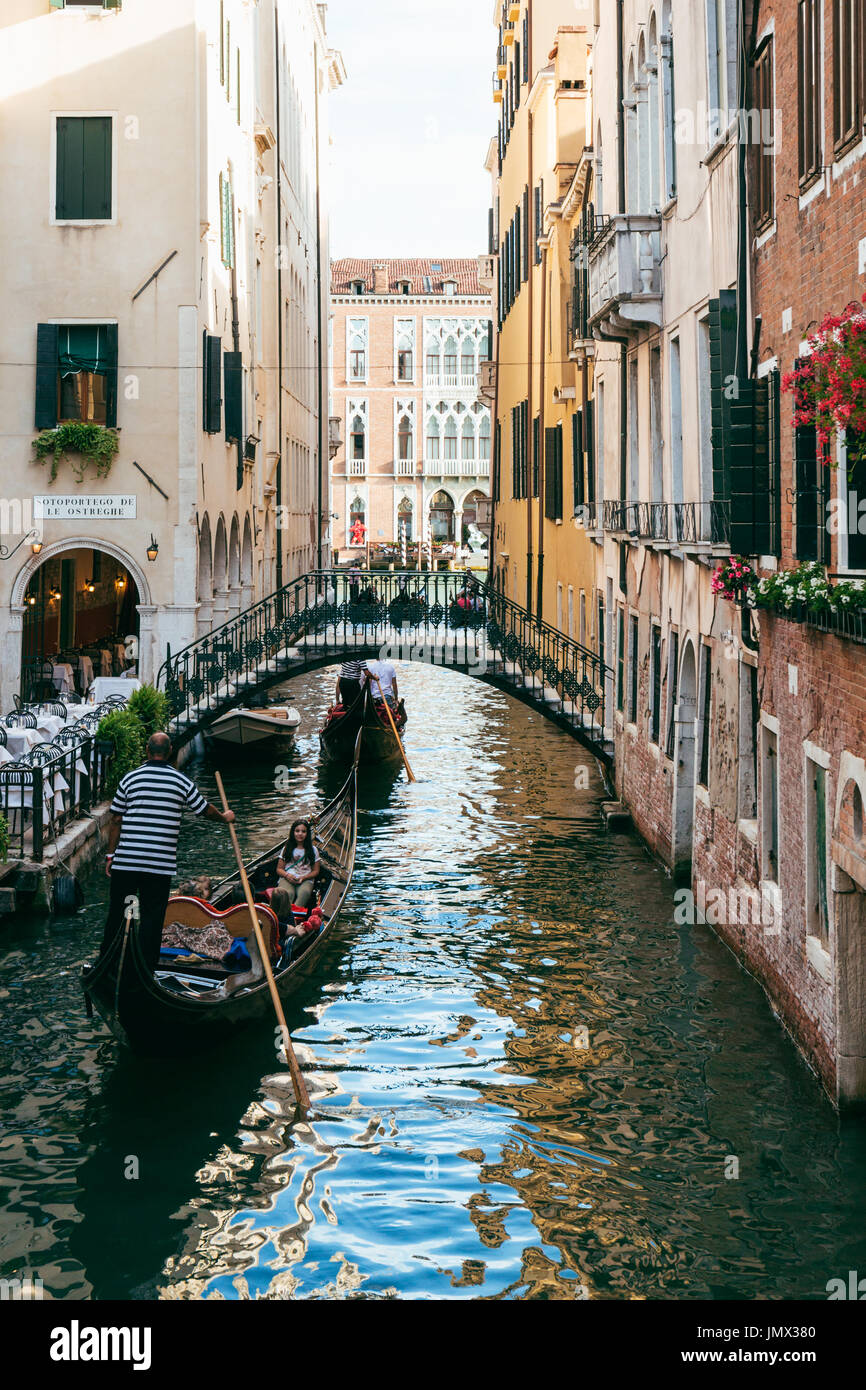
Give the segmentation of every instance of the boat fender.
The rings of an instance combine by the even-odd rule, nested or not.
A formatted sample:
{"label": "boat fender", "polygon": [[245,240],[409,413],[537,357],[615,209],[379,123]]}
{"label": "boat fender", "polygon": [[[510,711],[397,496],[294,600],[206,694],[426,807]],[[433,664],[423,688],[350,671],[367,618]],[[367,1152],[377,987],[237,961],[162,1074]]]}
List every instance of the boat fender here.
{"label": "boat fender", "polygon": [[54,879],[52,887],[52,912],[56,915],[70,914],[76,912],[85,902],[84,894],[80,884],[74,874],[61,874]]}

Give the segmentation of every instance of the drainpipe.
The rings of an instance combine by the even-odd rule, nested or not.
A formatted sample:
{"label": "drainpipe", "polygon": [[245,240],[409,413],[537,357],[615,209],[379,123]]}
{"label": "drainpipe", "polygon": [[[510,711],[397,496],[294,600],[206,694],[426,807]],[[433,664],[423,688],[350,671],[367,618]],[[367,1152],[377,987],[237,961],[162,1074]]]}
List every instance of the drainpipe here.
{"label": "drainpipe", "polygon": [[[233,350],[237,354],[241,352],[240,333],[237,265],[238,255],[238,244],[236,210],[234,191],[234,182],[232,178],[231,185],[231,209],[233,248],[231,275],[232,329]],[[244,481],[243,472],[244,444],[240,438],[237,442],[237,456],[236,489],[241,490]],[[241,382],[243,387],[243,370],[241,366]]]}
{"label": "drainpipe", "polygon": [[[499,384],[501,331],[496,332],[495,360],[494,397],[491,444],[491,466],[494,471],[491,483],[490,527],[488,574],[488,584],[492,589],[495,575],[496,493],[496,482],[501,489],[501,432],[498,415],[499,405]],[[423,483],[422,486],[422,508],[421,513],[423,525]],[[418,569],[421,564],[419,544]],[[497,316],[499,311],[499,306],[497,301]]]}
{"label": "drainpipe", "polygon": [[[618,202],[621,213],[626,214],[627,207],[624,90],[624,0],[617,0],[617,44],[618,58],[617,91],[618,167]],[[629,430],[628,365],[627,358],[628,338],[610,339],[621,345],[620,372],[620,420],[621,430],[620,453],[620,493],[622,501],[628,501],[628,444]]]}
{"label": "drainpipe", "polygon": [[[318,351],[317,390],[317,425],[318,447],[317,472],[317,535],[316,564],[317,570],[322,571],[323,493],[323,470],[326,453],[323,440],[323,378],[324,374],[323,329],[322,241],[321,200],[321,162],[319,96],[319,65],[318,48],[314,45],[314,76],[316,139],[316,219],[317,316]],[[330,295],[330,276],[327,289]]]}
{"label": "drainpipe", "polygon": [[[280,68],[280,52],[278,7],[275,6],[274,16],[276,112],[276,173],[277,291],[278,363],[277,398],[278,432],[277,464],[275,485],[276,491],[277,517],[283,498],[282,454],[283,440],[283,327],[284,313],[282,283],[282,253],[281,135]],[[282,538],[279,526],[274,526],[276,553],[276,588],[281,590],[283,581],[282,548]]]}
{"label": "drainpipe", "polygon": [[540,414],[539,437],[540,456],[539,465],[538,530],[538,545],[536,619],[539,625],[543,620],[544,527],[545,511],[544,504],[546,485],[546,433],[545,429],[546,413],[545,409],[546,397],[546,360],[545,349],[547,329],[547,280],[548,248],[546,244],[542,249],[542,298],[541,321],[540,390],[539,410]]}
{"label": "drainpipe", "polygon": [[[738,116],[738,186],[739,192],[738,233],[737,308],[738,315],[736,376],[738,381],[746,381],[749,376],[749,340],[747,311],[749,294],[749,239],[747,193],[747,144],[744,131],[744,116]],[[745,47],[745,0],[739,0],[737,7],[738,40],[737,49],[738,111],[743,114],[747,109],[749,56]],[[755,4],[755,15],[759,7]]]}
{"label": "drainpipe", "polygon": [[[533,395],[533,339],[534,279],[532,267],[535,259],[531,256],[532,264],[527,266],[528,276],[528,358],[527,399],[527,462],[532,449]],[[527,522],[527,551],[526,604],[527,612],[531,617],[532,611],[533,546],[532,535],[532,519],[533,501],[531,476],[527,476],[526,504]],[[533,145],[534,123],[533,113],[528,111],[528,187],[533,190]],[[530,212],[530,235],[526,236],[526,244],[531,247],[531,216]],[[539,460],[533,459],[534,468],[539,469]],[[541,547],[539,543],[539,565],[541,565]],[[542,362],[543,358],[543,341],[542,337]],[[534,196],[531,203],[534,209]]]}

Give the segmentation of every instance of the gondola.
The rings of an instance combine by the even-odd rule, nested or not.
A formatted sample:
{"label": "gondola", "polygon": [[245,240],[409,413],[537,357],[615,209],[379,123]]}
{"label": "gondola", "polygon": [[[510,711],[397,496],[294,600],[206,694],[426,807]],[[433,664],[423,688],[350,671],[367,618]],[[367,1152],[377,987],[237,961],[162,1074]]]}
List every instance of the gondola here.
{"label": "gondola", "polygon": [[[363,764],[378,763],[401,759],[400,747],[386,714],[371,695],[369,685],[366,685],[353,705],[343,713],[330,712],[325,725],[320,732],[320,743],[323,757],[331,761],[348,761],[352,756],[358,736],[362,733],[360,759]],[[402,705],[394,714],[396,728],[401,735],[407,721]]]}
{"label": "gondola", "polygon": [[[141,1055],[160,1056],[196,1051],[233,1035],[239,1027],[256,1020],[274,1019],[273,1005],[245,906],[232,908],[241,876],[237,871],[215,887],[208,907],[218,912],[231,912],[238,935],[243,935],[253,968],[241,975],[216,962],[175,964],[163,953],[155,974],[151,974],[143,955],[134,922],[119,933],[109,954],[82,972],[82,984],[89,1009],[94,1007],[120,1041]],[[322,860],[319,878],[323,923],[318,932],[295,940],[289,963],[274,967],[275,983],[284,1002],[317,970],[347,894],[353,870],[357,835],[357,761],[358,747],[352,769],[341,790],[314,821],[314,841]],[[255,895],[277,885],[276,868],[286,837],[245,867]],[[263,928],[275,925],[276,919],[266,906],[258,912]],[[175,899],[170,902],[166,920],[172,921],[180,903],[194,904],[194,899]]]}

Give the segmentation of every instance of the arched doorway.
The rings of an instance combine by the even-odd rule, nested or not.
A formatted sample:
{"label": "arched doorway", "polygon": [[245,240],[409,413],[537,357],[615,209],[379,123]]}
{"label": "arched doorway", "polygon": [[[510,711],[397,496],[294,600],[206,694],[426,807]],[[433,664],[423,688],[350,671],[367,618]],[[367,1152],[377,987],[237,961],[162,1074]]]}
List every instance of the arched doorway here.
{"label": "arched doorway", "polygon": [[228,620],[228,556],[225,520],[221,514],[217,523],[214,541],[213,562],[213,627],[218,628]]}
{"label": "arched doorway", "polygon": [[487,540],[478,529],[478,509],[479,503],[485,503],[487,499],[485,493],[479,489],[475,489],[467,495],[463,503],[462,512],[461,543],[476,550],[487,550]]}
{"label": "arched doorway", "polygon": [[433,496],[430,506],[430,533],[433,541],[453,543],[454,539],[454,500],[447,492],[440,490]]}
{"label": "arched doorway", "polygon": [[697,671],[694,647],[690,639],[685,645],[681,662],[678,690],[680,695],[674,711],[675,731],[675,779],[674,783],[672,865],[676,877],[691,879],[694,821],[697,695]]}
{"label": "arched doorway", "polygon": [[243,538],[241,556],[241,607],[244,612],[254,601],[254,570],[252,533],[249,515],[244,520]]}
{"label": "arched doorway", "polygon": [[198,610],[197,619],[197,633],[199,637],[205,635],[211,630],[213,619],[213,589],[212,544],[209,518],[206,514],[199,528],[197,591]]}
{"label": "arched doorway", "polygon": [[398,504],[397,513],[397,542],[401,543],[404,538],[408,544],[413,541],[413,504],[409,498],[404,497]]}
{"label": "arched doorway", "polygon": [[19,694],[26,701],[49,699],[58,693],[84,693],[95,678],[120,676],[127,670],[139,671],[141,627],[139,609],[143,595],[131,569],[120,556],[94,546],[73,545],[68,548],[55,547],[21,577],[24,585],[21,600],[23,607]]}
{"label": "arched doorway", "polygon": [[228,617],[234,617],[239,613],[241,600],[241,572],[240,533],[238,519],[235,514],[232,519],[229,544],[228,563]]}

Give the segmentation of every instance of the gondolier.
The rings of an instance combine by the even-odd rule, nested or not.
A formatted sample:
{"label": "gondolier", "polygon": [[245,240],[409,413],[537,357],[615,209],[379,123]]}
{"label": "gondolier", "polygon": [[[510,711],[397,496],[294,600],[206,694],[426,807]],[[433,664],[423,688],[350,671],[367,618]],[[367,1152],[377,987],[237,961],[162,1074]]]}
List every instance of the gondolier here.
{"label": "gondolier", "polygon": [[365,661],[350,658],[342,665],[336,686],[336,697],[337,703],[348,709],[359,697],[369,675]]}
{"label": "gondolier", "polygon": [[109,827],[106,871],[111,881],[110,903],[100,955],[107,956],[131,906],[138,921],[139,937],[147,964],[155,970],[159,957],[162,931],[173,876],[176,872],[176,850],[183,808],[225,824],[235,819],[232,811],[224,813],[209,803],[189,778],[168,763],[173,749],[167,734],[160,732],[152,734],[146,746],[147,762],[122,777],[111,804],[112,820]]}

